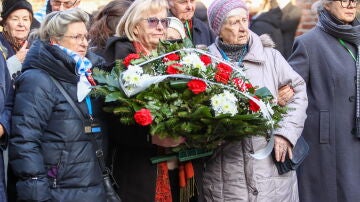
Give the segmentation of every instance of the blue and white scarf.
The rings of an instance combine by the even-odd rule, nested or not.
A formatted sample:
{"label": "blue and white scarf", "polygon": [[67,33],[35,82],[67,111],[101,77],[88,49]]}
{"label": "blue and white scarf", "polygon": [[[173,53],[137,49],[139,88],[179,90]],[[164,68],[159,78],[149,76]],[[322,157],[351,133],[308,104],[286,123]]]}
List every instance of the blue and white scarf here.
{"label": "blue and white scarf", "polygon": [[77,96],[78,102],[82,102],[86,96],[90,93],[92,84],[88,81],[87,77],[91,75],[91,71],[92,65],[91,61],[85,57],[83,58],[78,54],[73,51],[66,48],[57,44],[54,45],[58,47],[62,50],[76,62],[75,68],[76,72],[76,74],[80,76],[80,78],[77,84]]}

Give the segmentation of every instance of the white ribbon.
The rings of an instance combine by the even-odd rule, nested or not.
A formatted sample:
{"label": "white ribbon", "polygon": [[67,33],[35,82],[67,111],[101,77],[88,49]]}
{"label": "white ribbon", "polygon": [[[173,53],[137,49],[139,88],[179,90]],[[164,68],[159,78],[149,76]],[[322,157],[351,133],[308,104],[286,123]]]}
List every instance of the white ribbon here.
{"label": "white ribbon", "polygon": [[[163,81],[169,78],[178,78],[191,80],[192,79],[196,79],[201,80],[209,84],[214,85],[218,85],[222,87],[241,94],[251,100],[259,106],[263,117],[267,119],[273,128],[273,121],[271,116],[273,112],[272,111],[271,107],[267,106],[264,102],[256,99],[248,93],[243,92],[228,86],[196,77],[182,74],[176,74],[156,76],[151,76],[144,78],[135,86],[128,88],[125,84],[123,77],[124,72],[121,72],[119,78],[119,82],[121,88],[128,97],[130,97],[145,90],[152,85]],[[231,68],[242,76],[245,76],[245,72],[241,70],[243,69],[233,67],[233,65],[227,61],[218,58],[214,56],[209,53],[199,49],[189,48],[185,48],[187,49],[182,49],[167,53],[150,59],[136,66],[142,66],[162,58],[168,55],[182,51],[189,52],[189,53],[193,52],[197,52],[201,54],[209,56],[213,60],[223,63],[231,67]],[[270,139],[270,140],[265,148],[261,149],[254,154],[251,154],[252,157],[256,159],[263,159],[267,157],[271,152],[274,146],[274,139],[272,133]]]}

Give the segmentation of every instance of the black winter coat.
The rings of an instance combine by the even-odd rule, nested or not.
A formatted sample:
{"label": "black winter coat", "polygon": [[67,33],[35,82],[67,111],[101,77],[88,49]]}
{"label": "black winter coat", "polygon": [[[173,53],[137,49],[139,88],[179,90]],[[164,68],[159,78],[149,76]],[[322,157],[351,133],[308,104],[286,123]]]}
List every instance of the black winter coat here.
{"label": "black winter coat", "polygon": [[283,38],[282,34],[281,27],[281,19],[282,15],[281,11],[279,7],[277,7],[261,14],[255,18],[251,20],[250,29],[251,30],[259,36],[263,34],[269,34],[275,44],[275,47],[283,56],[284,54]]}
{"label": "black winter coat", "polygon": [[[88,114],[85,101],[77,102],[76,94],[78,77],[75,73],[75,61],[58,48],[36,40],[29,51],[23,66],[23,72],[16,81],[16,88],[15,101],[12,119],[12,134],[9,147],[9,160],[16,176],[20,179],[17,183],[18,199],[29,201],[73,201],[96,202],[105,201],[105,195],[102,176],[95,154],[95,149],[92,144],[89,134],[85,134],[83,121],[78,116],[52,81],[50,75],[60,82],[86,117]],[[87,58],[91,60],[94,66],[100,66],[104,63],[100,58],[88,52]],[[99,118],[100,107],[92,98],[94,115]],[[101,144],[101,133],[95,135]]]}

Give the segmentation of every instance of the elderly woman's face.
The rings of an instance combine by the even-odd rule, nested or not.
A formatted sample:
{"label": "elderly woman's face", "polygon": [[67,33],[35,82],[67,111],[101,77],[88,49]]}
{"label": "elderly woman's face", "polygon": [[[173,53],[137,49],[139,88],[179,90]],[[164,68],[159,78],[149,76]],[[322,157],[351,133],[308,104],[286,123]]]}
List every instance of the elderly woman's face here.
{"label": "elderly woman's face", "polygon": [[76,22],[74,23],[68,24],[66,33],[62,36],[61,36],[60,40],[54,42],[68,49],[73,51],[83,57],[86,55],[88,46],[88,39],[87,41],[88,32],[85,23],[81,22]]}
{"label": "elderly woman's face", "polygon": [[195,10],[196,6],[196,1],[194,0],[169,0],[170,9],[173,15],[178,18],[182,21],[191,20],[194,15]]}
{"label": "elderly woman's face", "polygon": [[235,45],[240,45],[247,44],[249,37],[249,21],[247,11],[244,9],[240,9],[238,15],[233,16],[229,17],[224,21],[220,30],[220,37],[225,43]]}
{"label": "elderly woman's face", "polygon": [[4,25],[4,30],[5,30],[13,37],[17,40],[26,40],[30,31],[31,21],[31,13],[26,9],[18,9],[20,10],[16,10],[9,15]]}
{"label": "elderly woman's face", "polygon": [[[353,22],[356,16],[356,12],[357,8],[356,4],[351,1],[350,2],[349,6],[345,8],[343,8],[340,1],[331,1],[333,2],[324,5],[325,9],[327,10],[338,19],[345,23],[346,24]],[[343,3],[343,4],[345,7],[347,3]]]}
{"label": "elderly woman's face", "polygon": [[135,26],[134,30],[134,34],[138,39],[141,44],[150,51],[156,48],[159,43],[160,40],[164,40],[165,38],[165,30],[167,27],[169,23],[169,19],[167,18],[167,14],[166,9],[162,11],[157,13],[152,13],[144,14],[142,17],[140,22]]}

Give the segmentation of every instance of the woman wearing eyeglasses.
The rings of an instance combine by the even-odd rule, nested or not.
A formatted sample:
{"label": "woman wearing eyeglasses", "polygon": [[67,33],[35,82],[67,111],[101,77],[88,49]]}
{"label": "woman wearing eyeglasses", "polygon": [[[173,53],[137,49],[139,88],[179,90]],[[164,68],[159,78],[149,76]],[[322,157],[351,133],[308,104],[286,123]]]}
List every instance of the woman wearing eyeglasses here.
{"label": "woman wearing eyeglasses", "polygon": [[[176,146],[184,141],[182,139],[176,140],[168,138],[161,139],[155,135],[151,136],[148,128],[137,126],[129,126],[121,125],[117,117],[112,117],[112,121],[110,142],[113,168],[113,174],[120,188],[119,193],[123,201],[147,201],[179,201],[180,193],[179,195],[178,174],[177,169],[169,172],[160,172],[160,169],[170,170],[174,168],[172,164],[167,165],[151,164],[150,158],[159,155],[158,151],[160,148]],[[167,17],[168,5],[167,0],[135,0],[122,17],[116,29],[116,37],[113,37],[108,40],[104,55],[108,62],[114,62],[115,59],[122,59],[131,53],[135,53],[147,55],[151,52],[156,50],[160,40],[165,40],[165,31],[171,21]],[[164,173],[169,174],[170,180],[170,184],[162,184],[159,179],[163,177],[159,173]]]}
{"label": "woman wearing eyeglasses", "polygon": [[304,130],[302,134],[309,144],[310,148],[310,153],[298,171],[300,201],[308,202],[317,201],[346,202],[360,201],[360,171],[360,104],[360,65],[359,61],[360,45],[360,28],[359,21],[355,16],[359,4],[358,0],[320,0],[318,9],[319,19],[316,27],[296,39],[293,48],[293,52],[289,59],[290,65],[303,77],[307,84],[307,91],[309,102],[307,113],[308,117],[305,123]]}
{"label": "woman wearing eyeglasses", "polygon": [[[22,73],[15,82],[16,90],[12,120],[12,132],[9,142],[9,161],[18,180],[16,184],[18,201],[69,201],[104,202],[106,198],[102,174],[95,152],[94,140],[101,146],[102,134],[106,133],[103,121],[100,103],[95,99],[89,96],[91,86],[96,85],[91,76],[92,67],[102,68],[105,61],[101,58],[92,53],[87,51],[88,47],[86,23],[88,22],[88,15],[79,9],[70,9],[65,11],[55,11],[48,15],[43,22],[38,32],[40,38],[33,43],[23,64]],[[77,113],[56,85],[54,80],[58,81],[81,112]],[[91,132],[87,130],[90,126]]]}

